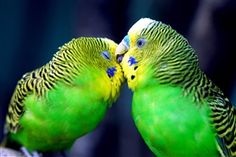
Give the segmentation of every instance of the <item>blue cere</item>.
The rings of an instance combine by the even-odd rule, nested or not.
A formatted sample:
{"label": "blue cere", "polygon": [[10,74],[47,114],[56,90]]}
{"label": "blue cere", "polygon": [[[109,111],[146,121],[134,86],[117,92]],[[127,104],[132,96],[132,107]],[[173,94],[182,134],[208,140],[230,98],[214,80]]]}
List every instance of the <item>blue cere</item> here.
{"label": "blue cere", "polygon": [[101,54],[101,55],[104,59],[111,60],[111,57],[109,52],[107,51],[103,51]]}
{"label": "blue cere", "polygon": [[130,40],[128,35],[126,35],[123,39],[124,42],[126,47],[129,48],[130,46]]}
{"label": "blue cere", "polygon": [[114,67],[110,67],[112,68],[108,68],[106,72],[107,72],[107,74],[110,78],[113,77],[116,71],[116,68]]}
{"label": "blue cere", "polygon": [[130,67],[131,65],[132,67],[132,65],[137,63],[136,59],[135,58],[131,56],[128,61]]}

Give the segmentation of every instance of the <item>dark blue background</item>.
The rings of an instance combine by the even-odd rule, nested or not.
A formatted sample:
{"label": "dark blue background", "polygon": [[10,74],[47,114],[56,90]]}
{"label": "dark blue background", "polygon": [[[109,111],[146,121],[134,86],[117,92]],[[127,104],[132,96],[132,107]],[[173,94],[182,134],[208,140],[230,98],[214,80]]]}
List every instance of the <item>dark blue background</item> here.
{"label": "dark blue background", "polygon": [[[236,102],[236,63],[235,59],[236,15],[236,0],[112,0],[27,0],[0,0],[0,108],[0,130],[2,130],[8,103],[17,81],[25,73],[43,65],[51,59],[57,48],[74,37],[87,36],[108,37],[119,43],[126,34],[130,26],[141,17],[149,17],[171,25],[175,29],[186,37],[190,43],[197,51],[200,61],[201,67],[208,75],[224,92],[235,104]],[[70,156],[91,157],[149,157],[153,156],[147,148],[138,134],[130,115],[132,93],[127,89],[127,85],[124,85],[118,102],[111,108],[102,124],[92,133],[78,140],[69,153]]]}

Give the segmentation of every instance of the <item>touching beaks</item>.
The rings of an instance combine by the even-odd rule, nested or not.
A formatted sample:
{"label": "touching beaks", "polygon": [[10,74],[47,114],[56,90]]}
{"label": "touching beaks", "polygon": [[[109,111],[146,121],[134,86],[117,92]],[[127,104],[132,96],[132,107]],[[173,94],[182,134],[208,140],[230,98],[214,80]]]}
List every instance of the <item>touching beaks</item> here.
{"label": "touching beaks", "polygon": [[122,60],[124,55],[128,50],[130,46],[129,44],[130,42],[129,37],[127,34],[121,42],[116,49],[115,53],[117,62],[119,63],[123,61]]}

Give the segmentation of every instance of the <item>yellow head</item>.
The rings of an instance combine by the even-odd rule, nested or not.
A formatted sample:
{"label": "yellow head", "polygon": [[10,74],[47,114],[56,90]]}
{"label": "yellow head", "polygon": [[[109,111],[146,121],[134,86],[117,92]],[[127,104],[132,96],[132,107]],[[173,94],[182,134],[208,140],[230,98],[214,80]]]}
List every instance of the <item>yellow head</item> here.
{"label": "yellow head", "polygon": [[118,46],[116,50],[117,60],[120,62],[124,72],[125,77],[127,78],[129,87],[133,90],[151,83],[159,81],[159,82],[172,81],[169,79],[178,80],[183,77],[185,72],[188,72],[183,68],[198,64],[196,55],[191,47],[183,36],[179,34],[173,29],[169,26],[161,22],[157,21],[147,18],[143,18],[138,21],[129,29],[128,33],[121,42]]}
{"label": "yellow head", "polygon": [[[105,38],[83,37],[79,37],[81,38],[74,39],[68,43],[62,46],[59,51],[54,58],[55,61],[58,58],[64,58],[65,64],[70,64],[74,66],[71,70],[70,76],[74,73],[79,77],[87,78],[83,80],[92,80],[86,82],[91,82],[91,87],[99,93],[103,93],[103,96],[105,96],[105,99],[111,99],[112,102],[118,97],[120,88],[123,81],[123,73],[119,64],[117,63],[115,55],[115,51],[118,45],[113,41],[109,39]],[[62,57],[66,55],[67,57]]]}

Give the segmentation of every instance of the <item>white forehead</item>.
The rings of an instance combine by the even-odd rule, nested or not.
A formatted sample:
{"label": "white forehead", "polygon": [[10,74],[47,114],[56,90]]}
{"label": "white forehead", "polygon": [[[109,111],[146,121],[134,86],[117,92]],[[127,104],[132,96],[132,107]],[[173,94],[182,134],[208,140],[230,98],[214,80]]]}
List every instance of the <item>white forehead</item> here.
{"label": "white forehead", "polygon": [[131,33],[140,33],[142,29],[143,29],[149,26],[150,24],[151,23],[156,21],[149,18],[142,18],[139,20],[129,29],[128,34]]}

